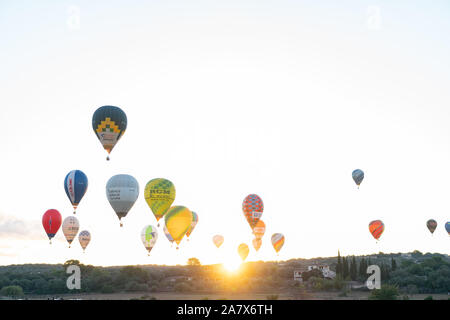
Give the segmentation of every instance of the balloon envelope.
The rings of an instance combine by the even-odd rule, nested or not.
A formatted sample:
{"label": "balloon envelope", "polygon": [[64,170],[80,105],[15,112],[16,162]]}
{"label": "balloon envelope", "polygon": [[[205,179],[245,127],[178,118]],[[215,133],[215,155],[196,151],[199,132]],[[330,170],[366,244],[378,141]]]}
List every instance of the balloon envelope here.
{"label": "balloon envelope", "polygon": [[254,234],[256,239],[260,239],[264,236],[266,227],[264,222],[261,220],[259,220],[256,224],[254,228],[253,229],[253,234]]}
{"label": "balloon envelope", "polygon": [[176,195],[176,191],[174,186],[172,182],[166,179],[160,178],[156,178],[158,179],[153,179],[148,182],[145,188],[144,193],[145,200],[152,211],[157,221],[158,221],[164,216],[171,206],[174,201]]}
{"label": "balloon envelope", "polygon": [[124,133],[126,129],[127,125],[127,118],[125,113],[119,107],[113,106],[102,106],[95,111],[92,118],[92,126],[94,131],[96,135],[103,147],[109,154],[117,143]]}
{"label": "balloon envelope", "polygon": [[183,206],[172,206],[168,211],[165,216],[165,224],[169,233],[177,244],[179,244],[191,225],[192,219],[192,215],[191,211],[187,208]]}
{"label": "balloon envelope", "polygon": [[91,235],[89,231],[85,230],[81,232],[80,232],[79,236],[79,240],[80,244],[83,249],[83,251],[85,250],[91,239]]}
{"label": "balloon envelope", "polygon": [[69,244],[69,248],[72,242],[76,236],[79,230],[79,222],[77,218],[73,216],[70,216],[65,218],[62,224],[62,229],[65,237]]}
{"label": "balloon envelope", "polygon": [[86,175],[80,170],[71,170],[66,176],[64,181],[64,185],[65,191],[73,207],[75,212],[81,200],[85,194],[87,190],[88,186],[88,180]]}
{"label": "balloon envelope", "polygon": [[426,224],[428,229],[429,229],[429,231],[433,234],[437,226],[437,222],[433,219],[429,219],[431,220],[428,220]]}
{"label": "balloon envelope", "polygon": [[198,222],[198,216],[195,212],[191,211],[193,218],[190,226],[187,232],[186,233],[186,237],[189,237],[194,229],[196,225]]}
{"label": "balloon envelope", "polygon": [[224,237],[221,235],[216,235],[214,236],[213,237],[213,241],[217,248],[218,248],[222,245],[224,241]]}
{"label": "balloon envelope", "polygon": [[47,235],[50,240],[55,236],[60,227],[62,222],[62,218],[60,212],[54,209],[50,209],[45,212],[42,219],[42,223],[44,228]]}
{"label": "balloon envelope", "polygon": [[158,236],[157,230],[154,226],[150,225],[146,225],[141,232],[141,240],[149,254],[151,250],[156,243]]}
{"label": "balloon envelope", "polygon": [[249,253],[249,248],[247,244],[243,243],[241,243],[238,248],[238,252],[242,260],[245,261]]}
{"label": "balloon envelope", "polygon": [[243,211],[245,218],[246,216],[247,221],[252,229],[254,228],[261,217],[264,209],[264,206],[262,200],[258,195],[254,194],[249,194],[244,200],[242,206]]}
{"label": "balloon envelope", "polygon": [[358,169],[357,169],[352,172],[352,177],[358,187],[361,184],[364,178],[364,172],[362,170]]}
{"label": "balloon envelope", "polygon": [[277,253],[280,251],[284,244],[285,240],[285,238],[283,234],[280,233],[276,233],[272,235],[271,240],[272,244],[274,248]]}
{"label": "balloon envelope", "polygon": [[164,225],[163,229],[166,236],[168,240],[172,243],[174,242],[174,241],[173,237],[172,237],[167,229],[166,225],[164,223]]}
{"label": "balloon envelope", "polygon": [[450,235],[450,222],[446,222],[445,227],[445,228],[449,235]]}
{"label": "balloon envelope", "polygon": [[259,250],[262,244],[262,239],[260,238],[254,238],[252,241],[253,246],[257,252]]}
{"label": "balloon envelope", "polygon": [[384,223],[380,220],[376,220],[369,223],[369,230],[373,237],[377,240],[379,239],[383,232],[385,227],[384,228]]}
{"label": "balloon envelope", "polygon": [[133,206],[138,197],[139,193],[139,186],[137,180],[133,177],[129,175],[122,174],[116,175],[110,178],[106,186],[106,194],[109,202],[120,220],[127,215],[129,211]]}

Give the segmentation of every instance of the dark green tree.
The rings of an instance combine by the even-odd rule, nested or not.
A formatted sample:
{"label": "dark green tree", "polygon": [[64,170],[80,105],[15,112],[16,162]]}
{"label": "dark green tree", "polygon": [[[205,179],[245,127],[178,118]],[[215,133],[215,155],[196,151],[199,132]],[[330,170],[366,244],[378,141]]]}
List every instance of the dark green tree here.
{"label": "dark green tree", "polygon": [[355,256],[352,256],[352,259],[350,265],[350,277],[352,281],[356,280],[357,276],[357,266]]}
{"label": "dark green tree", "polygon": [[391,270],[394,271],[398,268],[397,267],[396,261],[392,256],[391,261]]}

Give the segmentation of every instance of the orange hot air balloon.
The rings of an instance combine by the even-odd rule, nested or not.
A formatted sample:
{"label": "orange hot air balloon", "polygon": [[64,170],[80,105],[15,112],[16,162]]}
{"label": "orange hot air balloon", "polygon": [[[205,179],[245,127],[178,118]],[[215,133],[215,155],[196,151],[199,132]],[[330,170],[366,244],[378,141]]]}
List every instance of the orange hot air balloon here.
{"label": "orange hot air balloon", "polygon": [[373,237],[377,240],[379,240],[380,237],[384,231],[384,223],[380,220],[374,220],[369,223],[369,230]]}
{"label": "orange hot air balloon", "polygon": [[247,244],[243,243],[241,243],[238,248],[238,252],[242,260],[245,261],[249,253],[249,248]]}
{"label": "orange hot air balloon", "polygon": [[253,229],[253,234],[254,234],[256,239],[260,239],[264,236],[266,228],[265,223],[261,220],[259,220],[256,224],[254,228]]}
{"label": "orange hot air balloon", "polygon": [[257,252],[259,250],[262,244],[262,240],[259,238],[254,238],[252,241],[253,246]]}

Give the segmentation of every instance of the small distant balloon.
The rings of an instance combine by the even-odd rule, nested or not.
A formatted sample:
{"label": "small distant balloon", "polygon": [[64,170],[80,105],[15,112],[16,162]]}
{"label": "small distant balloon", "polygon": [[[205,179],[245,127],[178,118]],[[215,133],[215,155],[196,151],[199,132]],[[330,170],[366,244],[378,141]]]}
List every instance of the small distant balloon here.
{"label": "small distant balloon", "polygon": [[450,222],[446,222],[445,227],[445,228],[449,235],[450,235]]}
{"label": "small distant balloon", "polygon": [[71,170],[66,176],[64,181],[64,185],[65,191],[74,209],[74,215],[76,212],[76,210],[81,200],[85,194],[87,190],[88,186],[88,180],[86,175],[80,170]]}
{"label": "small distant balloon", "polygon": [[80,232],[79,237],[79,241],[82,248],[84,252],[91,239],[91,235],[89,231],[85,230],[84,230]]}
{"label": "small distant balloon", "polygon": [[260,238],[254,238],[252,241],[253,246],[257,252],[259,250],[262,244],[262,239]]}
{"label": "small distant balloon", "polygon": [[216,235],[214,236],[213,237],[213,242],[216,246],[218,248],[222,245],[224,241],[224,237],[221,235]]}
{"label": "small distant balloon", "polygon": [[272,245],[277,253],[280,251],[284,244],[285,240],[285,238],[283,234],[279,233],[276,233],[272,235],[271,239]]}
{"label": "small distant balloon", "polygon": [[379,240],[380,237],[384,231],[385,227],[383,222],[380,220],[374,220],[369,223],[369,230],[373,237],[377,240]]}
{"label": "small distant balloon", "polygon": [[157,230],[154,226],[150,225],[146,225],[141,232],[141,239],[144,245],[144,246],[148,252],[148,255],[150,255],[150,252],[156,243],[158,236]]}
{"label": "small distant balloon", "polygon": [[436,220],[432,219],[431,219],[427,221],[426,225],[430,232],[433,234],[436,228],[437,228],[437,224]]}
{"label": "small distant balloon", "polygon": [[79,228],[79,222],[77,218],[73,216],[68,216],[70,217],[65,218],[62,224],[62,229],[65,237],[69,244],[69,249],[71,246],[71,244],[75,238],[78,232]]}
{"label": "small distant balloon", "polygon": [[45,212],[42,218],[42,223],[46,233],[49,239],[51,245],[51,240],[56,234],[60,227],[62,222],[62,217],[58,210],[52,209],[50,209]]}
{"label": "small distant balloon", "polygon": [[358,169],[357,169],[352,172],[352,177],[359,189],[360,184],[361,184],[364,178],[364,172],[362,170]]}
{"label": "small distant balloon", "polygon": [[238,248],[238,253],[243,261],[246,259],[249,253],[249,248],[247,244],[243,243],[241,243]]}

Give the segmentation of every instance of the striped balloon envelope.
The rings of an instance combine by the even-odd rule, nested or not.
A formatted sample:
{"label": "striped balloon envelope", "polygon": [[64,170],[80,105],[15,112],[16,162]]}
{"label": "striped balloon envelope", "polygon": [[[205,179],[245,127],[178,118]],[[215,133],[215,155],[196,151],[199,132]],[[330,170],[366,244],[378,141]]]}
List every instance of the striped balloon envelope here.
{"label": "striped balloon envelope", "polygon": [[264,207],[262,199],[257,195],[255,194],[249,194],[244,200],[242,206],[243,213],[252,230],[260,219],[264,210]]}
{"label": "striped balloon envelope", "polygon": [[377,240],[379,240],[380,237],[384,231],[385,227],[384,228],[384,223],[380,220],[374,220],[369,223],[369,230],[373,237]]}
{"label": "striped balloon envelope", "polygon": [[193,231],[195,227],[198,222],[198,216],[194,211],[190,212],[192,213],[193,218],[190,226],[187,232],[186,233],[186,237],[189,238],[189,237]]}
{"label": "striped balloon envelope", "polygon": [[283,234],[280,233],[276,233],[272,235],[271,240],[272,244],[274,248],[277,253],[280,251],[284,244],[285,240],[285,238]]}

